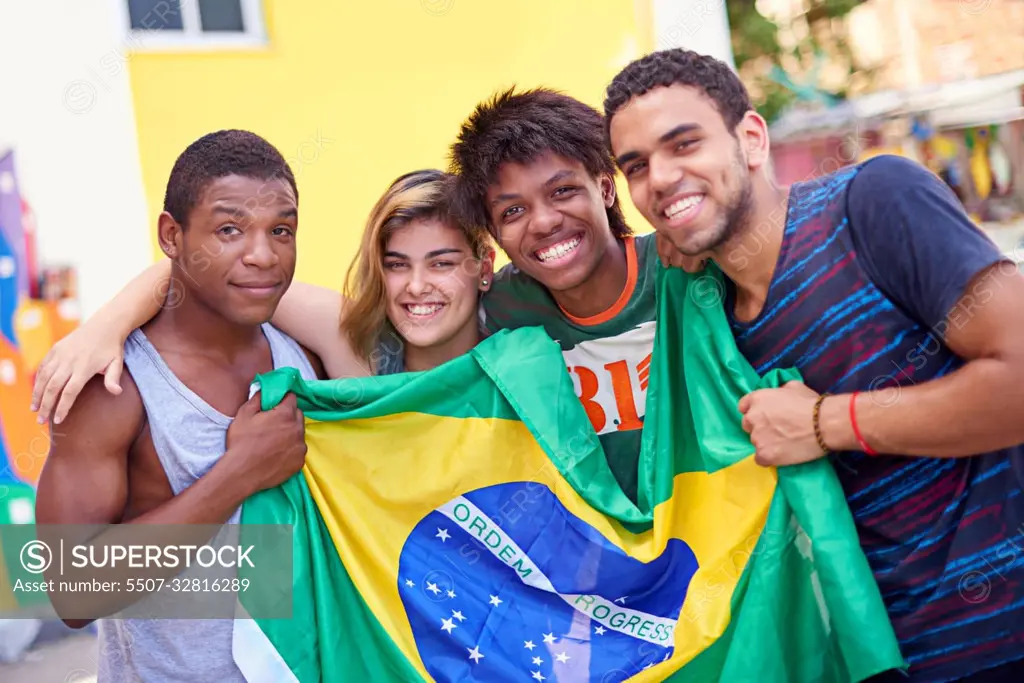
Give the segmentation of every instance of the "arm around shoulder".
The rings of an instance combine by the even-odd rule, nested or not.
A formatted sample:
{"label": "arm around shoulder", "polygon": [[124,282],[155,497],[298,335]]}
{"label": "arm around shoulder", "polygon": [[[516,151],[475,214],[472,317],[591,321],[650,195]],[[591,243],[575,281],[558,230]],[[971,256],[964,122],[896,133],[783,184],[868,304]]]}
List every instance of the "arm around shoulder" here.
{"label": "arm around shoulder", "polygon": [[171,279],[171,264],[169,260],[162,260],[148,268],[129,283],[80,327],[55,344],[41,364],[34,383],[32,398],[32,410],[38,410],[39,423],[46,422],[51,416],[58,425],[64,420],[85,384],[97,374],[103,374],[108,392],[118,394],[121,390],[119,382],[123,366],[123,345],[132,330],[143,325],[158,313],[168,295]]}
{"label": "arm around shoulder", "polygon": [[338,292],[327,288],[300,282],[293,282],[283,296],[271,321],[277,327],[297,341],[321,360],[327,377],[334,379],[341,378],[367,376],[371,372],[367,360],[358,357],[343,330],[344,306],[346,299]]}

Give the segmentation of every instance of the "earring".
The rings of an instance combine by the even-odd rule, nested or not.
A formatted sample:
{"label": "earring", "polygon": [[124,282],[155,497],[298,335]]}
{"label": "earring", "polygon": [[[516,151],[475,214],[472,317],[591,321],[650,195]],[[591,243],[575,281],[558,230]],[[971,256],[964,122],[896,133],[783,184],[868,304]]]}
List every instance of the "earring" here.
{"label": "earring", "polygon": [[487,279],[483,279],[481,283],[481,284],[485,286],[488,284],[488,280]]}

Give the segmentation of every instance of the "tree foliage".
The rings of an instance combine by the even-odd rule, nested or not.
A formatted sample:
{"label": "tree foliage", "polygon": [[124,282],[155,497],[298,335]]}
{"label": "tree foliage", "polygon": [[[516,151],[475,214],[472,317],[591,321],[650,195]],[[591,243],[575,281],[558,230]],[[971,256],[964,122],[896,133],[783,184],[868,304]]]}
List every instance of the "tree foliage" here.
{"label": "tree foliage", "polygon": [[[858,64],[851,50],[845,22],[839,21],[866,0],[804,0],[805,12],[781,26],[758,11],[756,0],[727,0],[726,4],[731,33],[731,40],[736,67],[752,91],[759,113],[771,122],[788,106],[797,100],[838,101],[846,98],[851,76],[857,72],[870,73]],[[818,75],[825,64],[833,68],[837,66],[845,70],[846,78],[838,79],[843,85],[830,89],[817,82]],[[793,31],[804,36],[793,46],[784,47],[780,40],[782,30],[791,36]]]}

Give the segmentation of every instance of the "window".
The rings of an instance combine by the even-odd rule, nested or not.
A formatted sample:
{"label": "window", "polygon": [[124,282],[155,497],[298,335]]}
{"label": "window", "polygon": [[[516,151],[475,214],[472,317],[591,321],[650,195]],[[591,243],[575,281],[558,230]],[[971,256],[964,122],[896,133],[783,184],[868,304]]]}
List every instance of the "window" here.
{"label": "window", "polygon": [[267,44],[260,0],[125,0],[122,4],[125,16],[125,24],[129,31],[131,49],[140,51],[174,49],[217,49],[239,47],[259,47]]}

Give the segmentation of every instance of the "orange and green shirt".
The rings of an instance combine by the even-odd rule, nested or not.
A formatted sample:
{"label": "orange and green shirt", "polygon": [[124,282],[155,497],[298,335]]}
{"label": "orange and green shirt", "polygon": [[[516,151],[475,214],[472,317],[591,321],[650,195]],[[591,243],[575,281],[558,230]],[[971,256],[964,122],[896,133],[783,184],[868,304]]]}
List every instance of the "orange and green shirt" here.
{"label": "orange and green shirt", "polygon": [[550,337],[559,343],[576,392],[601,442],[610,466],[623,491],[635,502],[637,487],[637,473],[649,373],[655,335],[656,307],[656,273],[659,262],[655,246],[654,233],[624,239],[627,262],[627,281],[624,289],[611,307],[599,314],[586,318],[578,318],[561,309],[547,289],[510,264],[497,272],[492,289],[483,297],[482,317],[488,331],[543,325]]}

